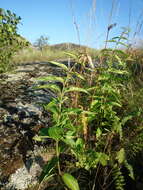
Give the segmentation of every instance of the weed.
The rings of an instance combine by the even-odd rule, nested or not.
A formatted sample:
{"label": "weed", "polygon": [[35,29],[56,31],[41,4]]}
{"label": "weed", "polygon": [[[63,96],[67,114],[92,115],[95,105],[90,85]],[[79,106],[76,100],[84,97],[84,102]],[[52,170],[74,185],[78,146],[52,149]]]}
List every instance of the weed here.
{"label": "weed", "polygon": [[[128,129],[126,125],[134,116],[133,114],[129,113],[120,114],[124,108],[124,99],[122,95],[125,93],[130,78],[130,74],[126,63],[130,55],[121,50],[115,49],[103,49],[98,56],[99,63],[96,67],[90,64],[87,60],[85,61],[77,54],[67,53],[75,60],[75,64],[70,68],[63,64],[55,62],[51,62],[52,64],[62,68],[65,74],[64,78],[53,76],[41,78],[44,81],[54,82],[43,86],[39,86],[36,88],[47,88],[55,92],[57,96],[49,104],[44,106],[46,110],[52,113],[53,126],[48,129],[43,130],[40,136],[37,136],[33,139],[41,141],[46,138],[51,138],[55,140],[55,144],[56,156],[47,164],[44,176],[50,178],[54,175],[58,176],[59,185],[63,186],[62,178],[65,184],[70,190],[79,189],[76,179],[71,176],[72,173],[78,172],[81,168],[90,173],[94,171],[94,177],[90,183],[90,189],[114,189],[124,189],[125,183],[123,168],[126,168],[128,174],[131,179],[134,180],[134,174],[132,166],[129,163],[128,151],[130,135],[126,133]],[[67,167],[63,171],[60,159],[60,157],[64,152],[74,158],[71,169]],[[120,44],[125,45],[123,41],[127,40],[126,36],[129,32],[124,30],[120,36],[113,39],[110,41],[116,43],[116,47]],[[55,82],[61,83],[62,87],[61,89]],[[132,146],[132,149],[130,145],[130,152],[134,151]],[[136,126],[136,132],[140,127]],[[138,136],[135,134],[135,142]],[[139,151],[142,148],[139,145]],[[134,149],[138,150],[134,145]]]}

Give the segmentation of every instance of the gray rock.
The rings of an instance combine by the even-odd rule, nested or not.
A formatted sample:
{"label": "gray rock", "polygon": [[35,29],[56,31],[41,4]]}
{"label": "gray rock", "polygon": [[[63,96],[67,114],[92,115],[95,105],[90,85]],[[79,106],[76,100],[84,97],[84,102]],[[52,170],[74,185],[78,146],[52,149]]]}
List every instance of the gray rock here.
{"label": "gray rock", "polygon": [[42,146],[42,144],[38,144],[32,139],[34,135],[38,132],[41,127],[48,127],[50,119],[49,117],[49,113],[44,110],[41,104],[49,103],[52,97],[55,97],[55,95],[52,91],[45,89],[35,90],[33,87],[38,84],[40,84],[38,80],[36,80],[37,77],[46,76],[53,73],[59,76],[62,75],[61,69],[57,67],[52,67],[45,63],[39,64],[27,64],[19,66],[15,73],[7,74],[5,76],[0,83],[0,145],[0,184],[0,188],[4,190],[22,190],[28,187],[28,185],[37,183],[38,176],[42,170],[43,164],[52,156],[50,153],[46,154],[42,154],[35,152],[35,146],[38,146],[38,152],[39,150],[39,146]]}
{"label": "gray rock", "polygon": [[38,164],[34,162],[31,166],[29,170],[24,166],[23,167],[18,169],[15,173],[10,176],[9,182],[7,186],[5,187],[8,189],[13,188],[19,190],[23,190],[27,188],[28,188],[29,185],[33,185],[37,183],[38,181],[38,177],[40,172],[41,174],[42,169],[39,164]]}

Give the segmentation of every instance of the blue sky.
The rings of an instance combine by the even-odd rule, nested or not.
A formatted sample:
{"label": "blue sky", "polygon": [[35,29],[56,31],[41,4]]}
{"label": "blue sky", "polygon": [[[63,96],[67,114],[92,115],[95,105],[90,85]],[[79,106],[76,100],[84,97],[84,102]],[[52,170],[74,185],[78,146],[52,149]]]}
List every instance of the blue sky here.
{"label": "blue sky", "polygon": [[[129,25],[129,16],[130,14],[130,26],[132,29],[132,36],[138,22],[138,27],[143,21],[143,0],[20,0],[1,0],[0,8],[8,9],[14,12],[22,18],[22,23],[19,27],[19,33],[33,43],[40,35],[44,35],[49,36],[50,40],[49,41],[50,44],[55,44],[64,42],[68,42],[79,43],[77,32],[73,23],[73,19],[72,14],[74,14],[77,26],[79,31],[81,44],[83,44],[98,48],[103,46],[105,40],[105,36],[107,29],[108,24],[117,23],[117,27],[113,28],[110,34],[110,38],[118,35],[121,31],[121,27]],[[111,17],[111,10],[113,4],[113,13]],[[141,36],[143,33],[142,28],[139,34]],[[93,5],[93,1],[96,2],[95,8]],[[71,6],[71,1],[72,3],[72,9]]]}

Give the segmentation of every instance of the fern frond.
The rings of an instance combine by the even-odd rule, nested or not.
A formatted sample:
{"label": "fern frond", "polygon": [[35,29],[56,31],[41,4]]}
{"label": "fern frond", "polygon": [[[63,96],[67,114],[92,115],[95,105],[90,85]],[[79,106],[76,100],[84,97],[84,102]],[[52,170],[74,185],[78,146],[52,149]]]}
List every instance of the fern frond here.
{"label": "fern frond", "polygon": [[124,177],[119,166],[117,164],[115,165],[114,166],[112,174],[115,186],[115,189],[118,190],[124,190],[124,188],[125,182]]}
{"label": "fern frond", "polygon": [[125,166],[129,173],[129,175],[134,181],[135,177],[134,179],[134,173],[132,165],[130,165],[127,161],[126,159],[124,162],[124,166]]}

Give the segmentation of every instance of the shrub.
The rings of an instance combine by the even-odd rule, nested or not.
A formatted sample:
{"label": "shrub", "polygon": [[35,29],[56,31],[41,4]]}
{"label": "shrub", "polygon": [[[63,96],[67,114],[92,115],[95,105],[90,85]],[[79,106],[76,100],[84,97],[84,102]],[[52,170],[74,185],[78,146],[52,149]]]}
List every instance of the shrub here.
{"label": "shrub", "polygon": [[4,9],[0,9],[0,73],[7,71],[11,66],[11,59],[14,53],[16,52],[22,47],[28,44],[27,43],[27,42],[20,37],[21,36],[17,34],[17,26],[19,23],[21,19],[21,18],[16,16],[16,14],[8,10],[6,12]]}
{"label": "shrub", "polygon": [[[48,88],[56,93],[56,97],[49,104],[44,106],[44,108],[52,113],[52,126],[49,128],[42,129],[39,135],[34,138],[36,140],[42,141],[47,138],[55,139],[55,145],[56,155],[45,167],[41,179],[52,179],[55,177],[57,185],[61,184],[61,180],[67,172],[78,178],[81,189],[112,189],[123,190],[126,183],[126,176],[124,173],[125,170],[131,180],[135,180],[133,169],[130,163],[130,155],[134,153],[134,149],[137,152],[142,150],[141,142],[142,144],[142,127],[139,125],[134,123],[134,135],[130,135],[129,130],[132,130],[133,126],[129,123],[134,120],[135,115],[139,117],[143,110],[137,113],[133,113],[125,108],[124,96],[127,91],[128,84],[130,79],[130,72],[126,64],[127,61],[130,55],[119,49],[104,49],[99,54],[97,58],[99,64],[95,67],[90,68],[87,62],[82,62],[81,57],[77,54],[68,54],[75,60],[75,64],[69,68],[62,64],[55,62],[51,62],[52,64],[62,68],[65,77],[50,76],[39,79],[49,83],[36,87],[39,88]],[[127,38],[122,35],[113,39],[116,45],[121,44]],[[67,161],[63,170],[61,156],[67,154],[73,161]],[[76,189],[77,181],[75,183],[75,187],[67,186],[71,189]],[[68,183],[71,179],[74,181],[73,177],[67,179]],[[86,180],[86,186],[81,184]],[[133,137],[132,144],[130,144],[131,137]],[[81,175],[80,173],[80,169],[84,169]],[[139,135],[138,130],[140,131],[140,140],[138,139]],[[88,177],[83,175],[88,172]],[[57,178],[56,176],[61,176],[62,178]],[[61,83],[60,88],[57,84]],[[90,176],[92,176],[91,180],[89,181]],[[125,35],[128,33],[124,32],[123,34]],[[123,112],[124,108],[127,112]],[[67,182],[63,182],[67,185]]]}

